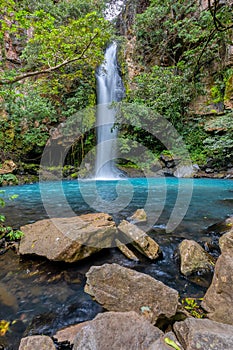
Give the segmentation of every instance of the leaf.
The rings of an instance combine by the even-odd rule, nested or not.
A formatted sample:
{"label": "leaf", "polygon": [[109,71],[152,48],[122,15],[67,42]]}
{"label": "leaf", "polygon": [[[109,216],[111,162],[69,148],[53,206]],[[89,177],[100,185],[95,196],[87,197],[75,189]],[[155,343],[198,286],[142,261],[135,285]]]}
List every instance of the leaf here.
{"label": "leaf", "polygon": [[170,346],[177,350],[181,350],[179,346],[172,340],[170,338],[166,337],[167,338],[164,338],[165,343]]}
{"label": "leaf", "polygon": [[9,321],[4,320],[0,320],[0,336],[4,336],[9,329],[10,323]]}

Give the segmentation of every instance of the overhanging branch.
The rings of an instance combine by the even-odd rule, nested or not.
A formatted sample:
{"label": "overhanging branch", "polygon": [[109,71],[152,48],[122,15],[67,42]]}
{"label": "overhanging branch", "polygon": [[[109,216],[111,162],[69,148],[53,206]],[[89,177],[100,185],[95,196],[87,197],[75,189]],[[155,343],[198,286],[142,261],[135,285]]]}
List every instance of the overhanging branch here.
{"label": "overhanging branch", "polygon": [[21,75],[15,77],[11,79],[6,79],[0,80],[0,85],[7,85],[12,84],[30,77],[46,74],[48,74],[61,68],[69,64],[77,61],[83,59],[86,52],[87,52],[91,45],[94,40],[98,34],[97,32],[90,40],[90,41],[86,47],[83,50],[80,55],[71,59],[68,59],[68,58],[61,63],[55,66],[44,69],[31,72],[28,72]]}

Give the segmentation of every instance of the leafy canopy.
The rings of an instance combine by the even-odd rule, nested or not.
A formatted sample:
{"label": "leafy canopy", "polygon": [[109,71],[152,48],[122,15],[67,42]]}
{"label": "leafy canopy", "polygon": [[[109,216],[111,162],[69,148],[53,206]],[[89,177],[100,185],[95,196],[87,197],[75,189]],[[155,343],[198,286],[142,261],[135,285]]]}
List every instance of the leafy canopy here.
{"label": "leafy canopy", "polygon": [[[53,5],[47,7],[52,11],[47,11],[42,7],[38,9],[37,6],[26,6],[24,1],[24,7],[17,2],[12,0],[0,0],[4,13],[0,21],[1,25],[0,38],[3,44],[6,37],[16,38],[25,47],[19,56],[19,69],[6,71],[2,75],[0,83],[5,84],[17,81],[35,75],[47,74],[56,71],[64,73],[67,65],[75,64],[74,75],[77,75],[82,70],[84,66],[90,66],[93,70],[103,59],[103,49],[110,39],[111,33],[111,25],[96,11],[86,13],[74,12],[70,18],[67,17],[70,11],[66,11],[63,19],[57,15],[58,13]],[[5,49],[4,55],[5,59],[2,63],[3,67],[8,58],[7,56],[6,45],[2,45]],[[65,6],[66,1],[62,1],[61,5]],[[90,8],[86,6],[85,10]],[[82,6],[84,1],[81,1]]]}

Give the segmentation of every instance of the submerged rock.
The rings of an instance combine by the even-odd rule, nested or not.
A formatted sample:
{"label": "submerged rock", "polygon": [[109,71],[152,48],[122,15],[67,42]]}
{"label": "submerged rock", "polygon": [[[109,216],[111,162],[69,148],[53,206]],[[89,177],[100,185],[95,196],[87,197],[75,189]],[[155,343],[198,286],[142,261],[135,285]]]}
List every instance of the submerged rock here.
{"label": "submerged rock", "polygon": [[214,265],[215,261],[213,257],[206,252],[198,243],[192,240],[189,240],[185,239],[180,243],[179,248],[181,263],[180,270],[181,268],[181,273],[187,276],[197,272],[207,272],[213,270]]}
{"label": "submerged rock", "polygon": [[102,213],[94,213],[68,218],[55,218],[52,220],[47,219],[35,222],[35,223],[26,225],[20,228],[24,233],[24,235],[20,242],[19,253],[23,255],[29,254],[43,256],[50,260],[57,261],[74,262],[83,259],[100,250],[103,248],[112,246],[112,242],[117,232],[115,223],[112,220],[110,215]]}
{"label": "submerged rock", "polygon": [[41,335],[35,335],[37,336],[33,336],[22,338],[20,343],[19,350],[56,350],[55,346],[51,338],[47,336]]}
{"label": "submerged rock", "polygon": [[216,263],[215,270],[212,282],[203,299],[202,306],[207,312],[209,318],[218,322],[222,322],[228,324],[233,325],[233,295],[232,291],[233,279],[233,261],[232,256],[225,254],[221,254]]}
{"label": "submerged rock", "polygon": [[206,319],[200,319],[188,318],[184,321],[175,323],[173,328],[176,335],[182,346],[187,350],[233,350],[233,327],[225,324],[219,323]]}
{"label": "submerged rock", "polygon": [[220,236],[224,234],[229,232],[232,228],[233,230],[233,215],[225,220],[212,225],[207,228],[207,232],[208,234],[212,234]]}
{"label": "submerged rock", "polygon": [[99,303],[106,309],[110,311],[135,311],[139,314],[144,316],[149,319],[151,323],[155,324],[159,317],[170,318],[176,314],[178,303],[178,292],[148,275],[126,268],[114,263],[115,264],[105,264],[101,266],[92,266],[86,275],[87,279],[85,290],[88,293]]}
{"label": "submerged rock", "polygon": [[130,349],[139,350],[148,349],[151,343],[158,339],[163,333],[158,328],[151,325],[146,319],[132,311],[130,312],[108,312],[97,315],[94,320],[87,322],[87,324],[78,331],[74,344],[73,350],[81,350],[85,349],[98,350],[119,350],[117,349],[126,350]]}
{"label": "submerged rock", "polygon": [[6,285],[0,282],[0,304],[11,308],[15,311],[19,310],[18,309],[18,305],[17,298],[16,299],[15,294],[14,296]]}
{"label": "submerged rock", "polygon": [[139,252],[143,254],[150,259],[154,259],[158,258],[161,252],[159,245],[142,230],[135,225],[125,220],[123,220],[118,227],[119,231],[120,231],[126,236],[128,243],[131,243]]}

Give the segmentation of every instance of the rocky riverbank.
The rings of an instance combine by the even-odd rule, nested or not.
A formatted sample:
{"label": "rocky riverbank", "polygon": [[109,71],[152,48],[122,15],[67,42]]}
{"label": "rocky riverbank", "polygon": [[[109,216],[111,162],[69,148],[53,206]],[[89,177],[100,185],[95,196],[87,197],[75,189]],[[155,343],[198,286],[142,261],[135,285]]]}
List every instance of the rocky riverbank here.
{"label": "rocky riverbank", "polygon": [[[189,278],[195,275],[199,276],[213,272],[212,282],[199,306],[194,299],[180,300],[178,292],[172,288],[152,277],[115,263],[98,266],[92,266],[86,274],[86,280],[85,291],[104,308],[104,312],[97,315],[93,320],[73,325],[57,332],[51,337],[43,335],[25,336],[21,341],[19,350],[39,349],[46,348],[46,350],[61,349],[81,350],[86,349],[98,350],[117,349],[136,349],[165,350],[173,349],[186,350],[208,349],[221,350],[231,350],[233,346],[233,298],[231,293],[233,274],[232,244],[233,240],[233,217],[220,224],[209,228],[208,232],[215,232],[212,242],[207,242],[202,246],[191,240],[183,240],[178,247],[178,251],[174,252],[174,256],[178,255],[180,273]],[[116,235],[127,231],[127,235],[133,232],[145,239],[140,230],[132,223],[123,222],[116,228],[110,217],[105,214],[101,214],[101,220],[105,219],[110,226],[104,231],[103,236],[114,239]],[[37,229],[34,247],[30,246],[30,251],[25,251],[25,241],[33,241],[34,226],[40,227],[45,232],[44,226],[35,224],[30,225],[30,230],[25,229],[25,236],[21,241],[19,251],[24,254],[38,254],[47,256],[40,251],[39,238],[43,241],[44,237],[39,235]],[[91,216],[96,214],[89,214],[89,231],[93,233],[92,223],[99,219]],[[131,249],[136,239],[133,235],[132,241],[126,246]],[[56,250],[51,240],[51,245],[49,250]],[[100,228],[100,224],[94,224],[96,230]],[[213,253],[220,249],[220,256]],[[82,258],[78,253],[74,256]],[[51,227],[46,231],[51,233]],[[87,223],[84,216],[82,221]],[[155,255],[152,259],[159,257]]]}
{"label": "rocky riverbank", "polygon": [[[161,177],[166,176],[192,178],[205,178],[228,179],[233,179],[233,167],[231,163],[223,167],[217,167],[215,164],[213,159],[209,159],[205,165],[199,167],[197,164],[189,165],[183,165],[169,155],[161,155],[157,162],[144,169],[138,166],[126,163],[124,164],[120,163],[117,166],[124,175],[129,178],[140,177]],[[15,185],[29,183],[34,183],[39,181],[41,175],[43,175],[43,180],[48,181],[54,181],[62,179],[70,180],[80,178],[85,178],[90,170],[87,164],[87,169],[66,165],[62,168],[58,167],[51,167],[42,171],[39,164],[20,164],[16,165],[12,160],[6,160],[0,167],[0,186]]]}

